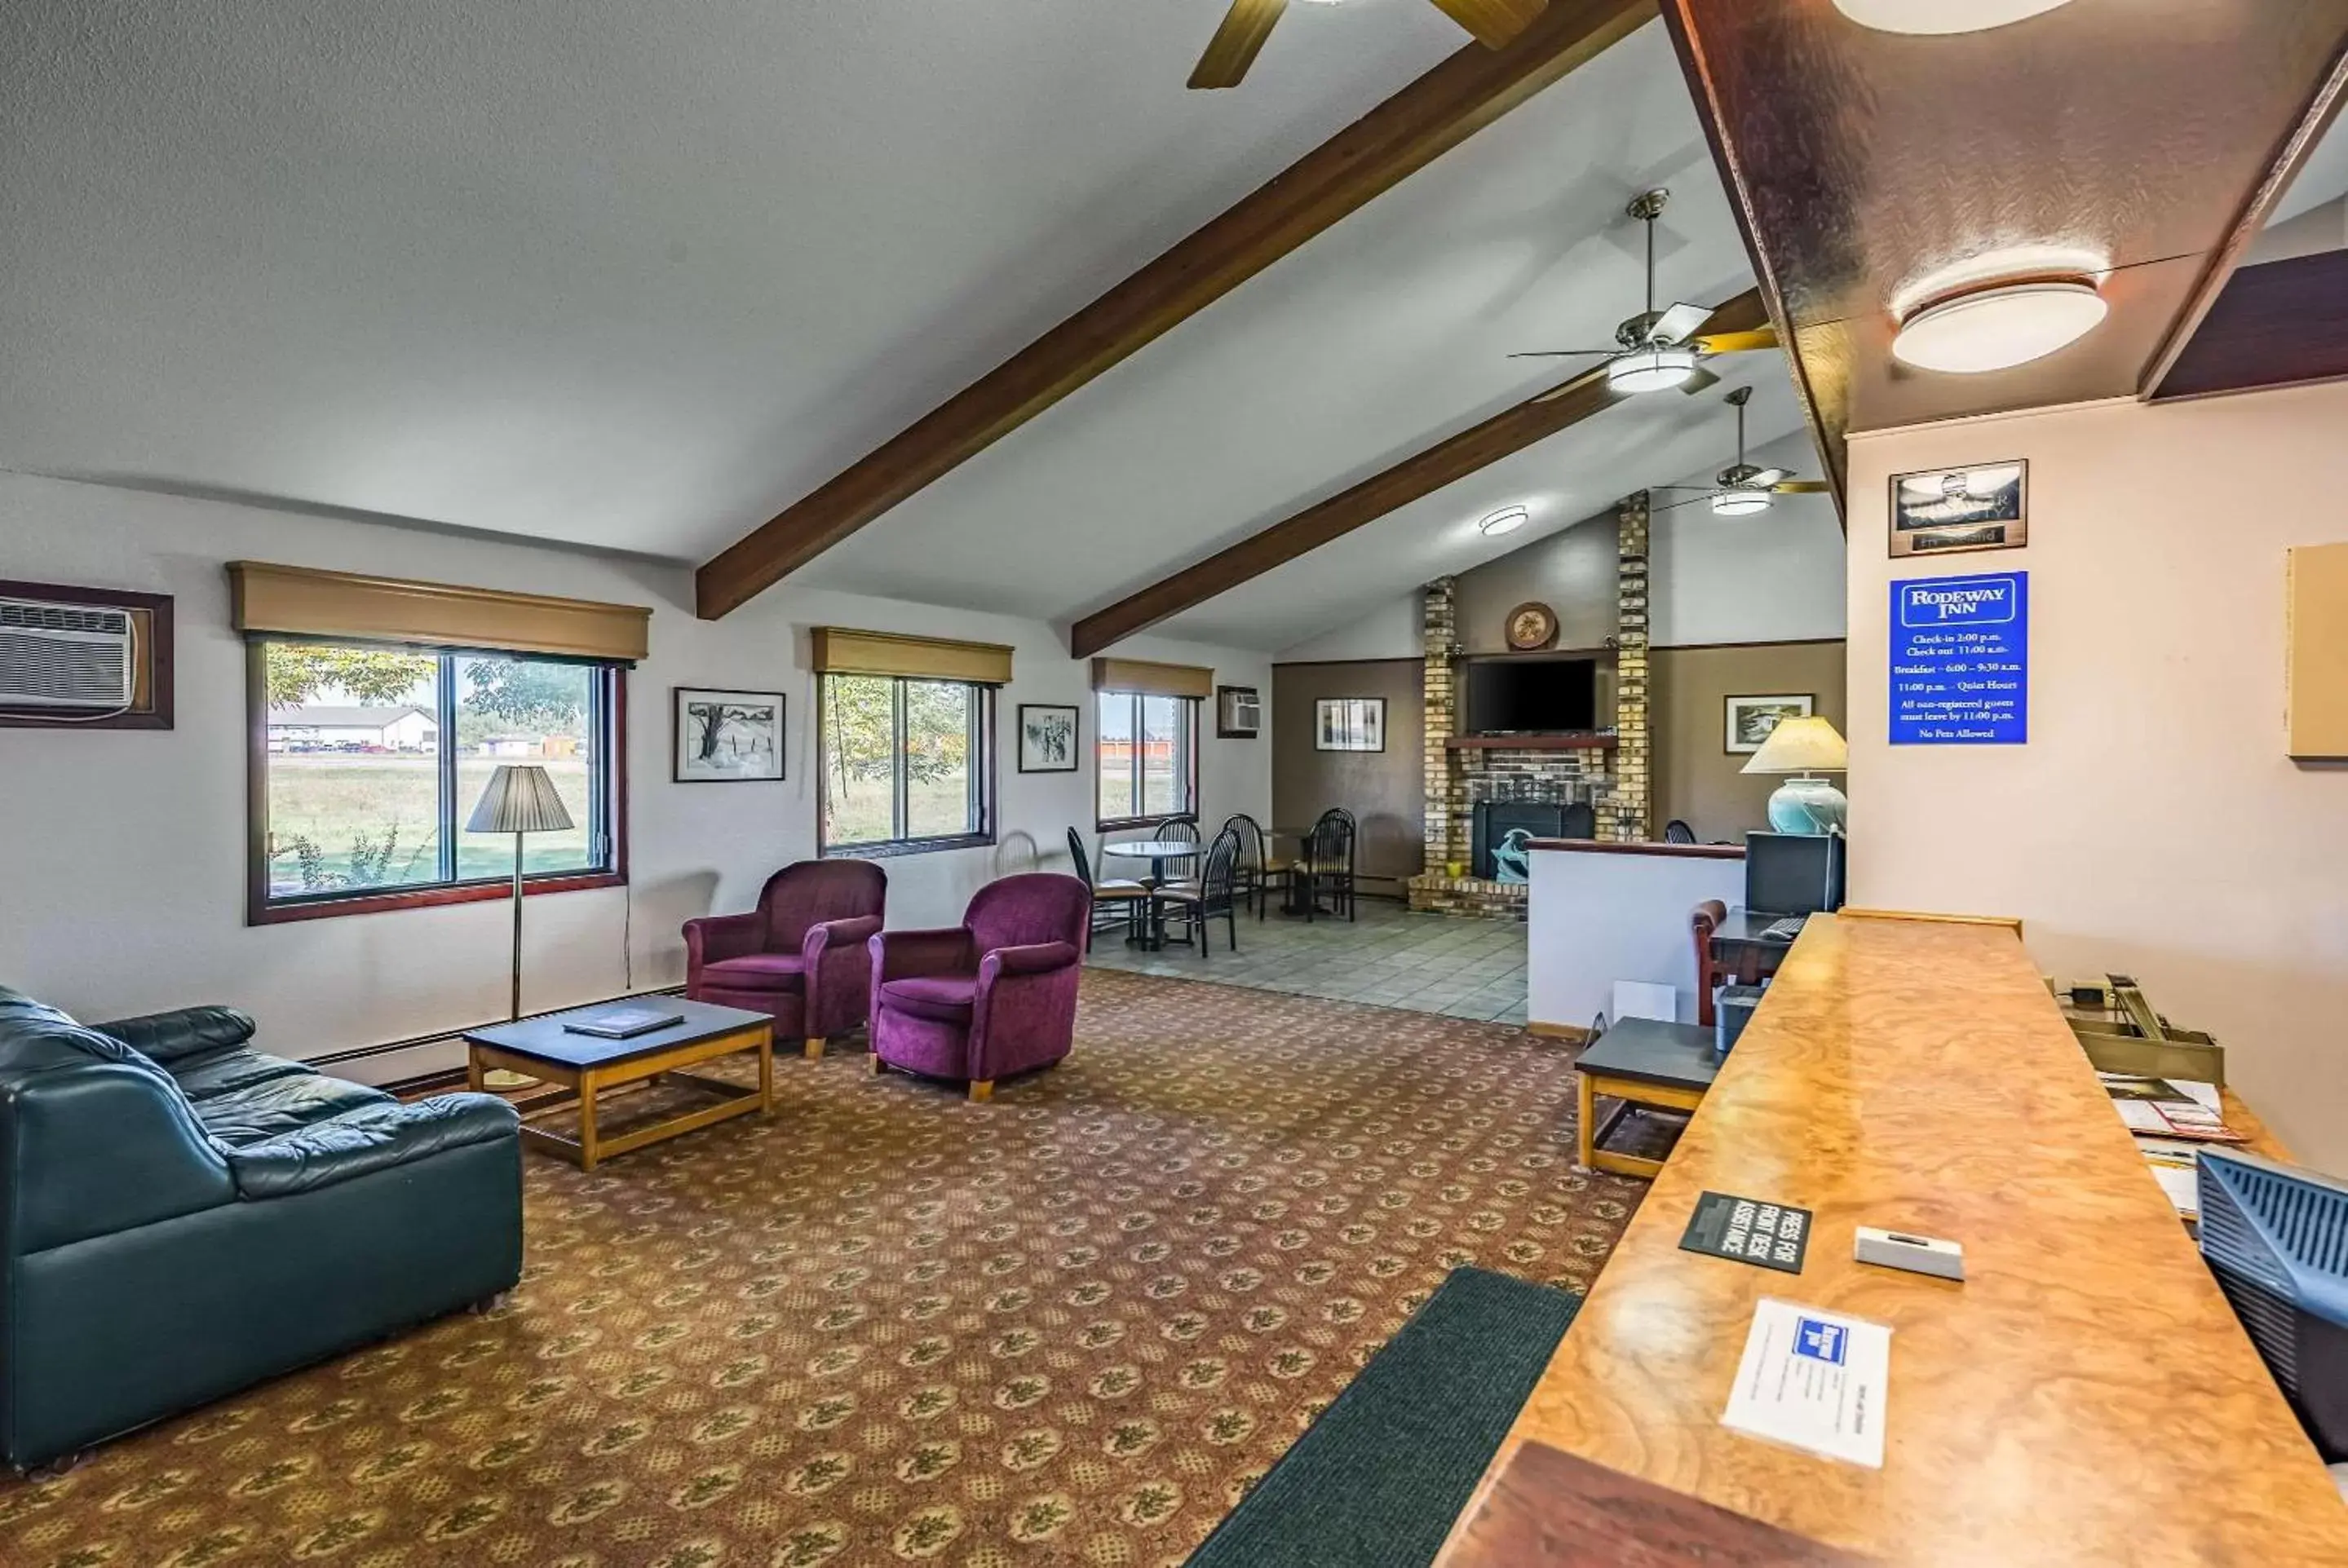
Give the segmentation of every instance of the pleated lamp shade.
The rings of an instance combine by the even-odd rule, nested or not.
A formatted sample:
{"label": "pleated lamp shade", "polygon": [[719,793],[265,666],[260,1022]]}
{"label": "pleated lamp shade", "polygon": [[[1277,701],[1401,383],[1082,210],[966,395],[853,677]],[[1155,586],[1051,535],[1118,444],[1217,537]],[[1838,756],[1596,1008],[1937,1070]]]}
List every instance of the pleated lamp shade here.
{"label": "pleated lamp shade", "polygon": [[467,825],[468,832],[506,834],[570,830],[574,825],[548,773],[542,766],[501,764],[496,767]]}

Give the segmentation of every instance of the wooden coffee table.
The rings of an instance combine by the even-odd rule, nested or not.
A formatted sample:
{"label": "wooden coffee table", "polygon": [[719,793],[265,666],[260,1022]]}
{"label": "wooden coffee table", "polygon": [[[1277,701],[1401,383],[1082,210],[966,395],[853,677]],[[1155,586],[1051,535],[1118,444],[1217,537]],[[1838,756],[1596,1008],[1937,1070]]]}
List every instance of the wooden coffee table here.
{"label": "wooden coffee table", "polygon": [[[502,1068],[554,1085],[554,1090],[517,1102],[525,1120],[520,1133],[525,1143],[572,1160],[586,1171],[601,1161],[753,1112],[770,1114],[773,1107],[772,1020],[767,1014],[662,997],[645,1004],[683,1016],[680,1024],[622,1040],[567,1031],[563,1023],[608,1012],[619,1004],[606,1004],[467,1031],[469,1085],[479,1091],[487,1071]],[[715,1102],[609,1137],[598,1133],[598,1093],[654,1080],[693,1086],[718,1097]],[[759,1081],[754,1089],[681,1070],[716,1058],[747,1051],[757,1053]],[[527,1120],[576,1102],[579,1131],[576,1138]]]}

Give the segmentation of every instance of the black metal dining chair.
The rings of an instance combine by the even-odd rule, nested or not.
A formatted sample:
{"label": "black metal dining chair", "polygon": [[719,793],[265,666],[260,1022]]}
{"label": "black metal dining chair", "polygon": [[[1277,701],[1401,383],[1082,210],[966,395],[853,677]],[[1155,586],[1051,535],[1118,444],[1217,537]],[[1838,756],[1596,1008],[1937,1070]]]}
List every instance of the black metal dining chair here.
{"label": "black metal dining chair", "polygon": [[1262,827],[1250,815],[1240,813],[1228,817],[1221,831],[1239,835],[1239,849],[1233,874],[1233,891],[1241,905],[1253,905],[1259,921],[1263,917],[1263,903],[1272,872],[1268,860],[1265,835]]}
{"label": "black metal dining chair", "polygon": [[1125,923],[1129,934],[1136,928],[1132,922],[1148,908],[1148,889],[1139,881],[1120,878],[1097,883],[1094,878],[1090,859],[1078,830],[1071,825],[1067,830],[1067,843],[1076,876],[1091,889],[1092,900],[1086,936],[1086,950],[1089,951],[1094,932]]}
{"label": "black metal dining chair", "polygon": [[1301,893],[1308,923],[1314,917],[1323,891],[1328,892],[1332,915],[1342,913],[1349,922],[1355,918],[1354,885],[1354,851],[1358,827],[1351,813],[1340,808],[1330,808],[1316,823],[1303,859],[1291,875],[1302,880]]}
{"label": "black metal dining chair", "polygon": [[1235,872],[1241,846],[1241,834],[1227,825],[1203,856],[1203,869],[1197,881],[1172,881],[1152,891],[1154,926],[1169,916],[1185,923],[1185,946],[1195,937],[1202,960],[1210,949],[1208,921],[1219,916],[1226,919],[1228,948],[1236,951],[1236,911]]}
{"label": "black metal dining chair", "polygon": [[1694,845],[1698,843],[1697,836],[1690,825],[1684,820],[1674,818],[1666,824],[1663,841],[1668,844],[1682,845]]}
{"label": "black metal dining chair", "polygon": [[[1147,836],[1160,841],[1199,843],[1203,841],[1197,815],[1191,813],[1180,813],[1163,818],[1151,827]],[[1164,862],[1167,881],[1193,880],[1199,874],[1199,862],[1195,855],[1169,858]]]}

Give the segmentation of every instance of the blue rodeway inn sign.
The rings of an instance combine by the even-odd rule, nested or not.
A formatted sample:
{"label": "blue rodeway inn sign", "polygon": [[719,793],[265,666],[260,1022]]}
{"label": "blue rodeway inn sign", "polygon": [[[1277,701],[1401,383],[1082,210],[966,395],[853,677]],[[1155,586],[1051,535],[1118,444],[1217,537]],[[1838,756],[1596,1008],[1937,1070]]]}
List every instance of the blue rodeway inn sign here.
{"label": "blue rodeway inn sign", "polygon": [[2027,737],[2028,573],[2017,572],[1894,581],[1890,586],[1890,741],[1893,744],[2021,744]]}

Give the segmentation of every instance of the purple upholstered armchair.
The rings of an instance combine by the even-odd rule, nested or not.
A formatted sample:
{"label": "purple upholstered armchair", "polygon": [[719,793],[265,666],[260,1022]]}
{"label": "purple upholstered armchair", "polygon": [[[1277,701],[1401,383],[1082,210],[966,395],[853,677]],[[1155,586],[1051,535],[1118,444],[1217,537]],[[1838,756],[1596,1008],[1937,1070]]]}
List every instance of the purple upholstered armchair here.
{"label": "purple upholstered armchair", "polygon": [[1091,888],[1074,876],[1029,873],[999,879],[975,893],[960,927],[937,930],[885,932],[870,938],[872,1071],[891,1067],[922,1075],[967,1081],[972,1101],[988,1100],[996,1078],[1057,1062],[1072,1048],[1080,957],[1091,901]]}
{"label": "purple upholstered armchair", "polygon": [[866,1020],[870,963],[866,944],[882,927],[886,892],[886,873],[870,862],[842,859],[797,862],[769,877],[752,913],[693,919],[684,925],[688,963],[686,994],[691,999],[768,1013],[780,1039],[801,1038],[809,1059],[821,1056],[827,1037],[850,1031]]}

